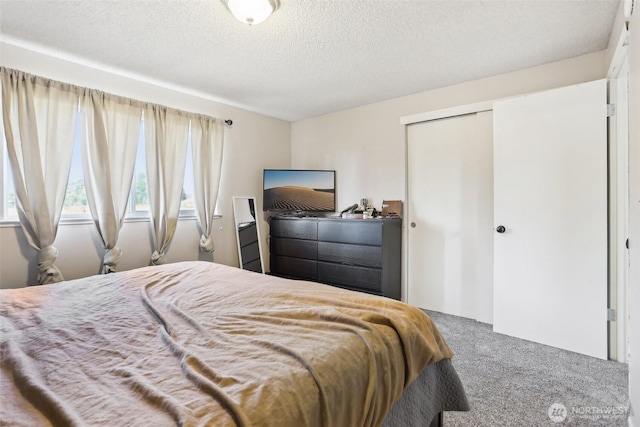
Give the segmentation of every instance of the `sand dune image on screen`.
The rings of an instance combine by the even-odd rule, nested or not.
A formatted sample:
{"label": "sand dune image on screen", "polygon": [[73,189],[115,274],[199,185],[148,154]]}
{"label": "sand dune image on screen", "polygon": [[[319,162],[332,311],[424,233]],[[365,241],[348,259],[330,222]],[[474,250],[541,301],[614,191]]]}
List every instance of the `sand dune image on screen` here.
{"label": "sand dune image on screen", "polygon": [[290,186],[284,186],[282,187],[276,187],[266,190],[264,196],[264,205],[266,210],[317,211],[332,211],[334,208],[334,192],[329,190],[324,191],[306,187]]}

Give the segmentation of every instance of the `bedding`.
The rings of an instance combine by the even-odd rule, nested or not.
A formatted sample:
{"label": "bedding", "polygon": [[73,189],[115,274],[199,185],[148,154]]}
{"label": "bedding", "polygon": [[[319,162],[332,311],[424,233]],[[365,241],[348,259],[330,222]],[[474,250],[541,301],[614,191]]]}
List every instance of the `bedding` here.
{"label": "bedding", "polygon": [[426,381],[431,389],[455,389],[446,403],[429,406],[430,413],[444,409],[468,409],[466,398],[450,361],[453,354],[426,313],[394,300],[314,283],[288,280],[208,262],[183,262],[79,279],[50,285],[0,291],[0,424],[10,426],[58,425],[205,426],[381,426],[395,402],[418,376],[435,375],[441,379]]}

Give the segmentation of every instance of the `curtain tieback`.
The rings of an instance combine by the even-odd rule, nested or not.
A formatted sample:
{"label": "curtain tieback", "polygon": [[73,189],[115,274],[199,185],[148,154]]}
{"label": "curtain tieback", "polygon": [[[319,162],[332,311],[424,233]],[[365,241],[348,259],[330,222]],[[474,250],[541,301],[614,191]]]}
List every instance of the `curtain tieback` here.
{"label": "curtain tieback", "polygon": [[105,274],[116,272],[116,266],[121,258],[122,252],[118,246],[114,246],[113,248],[108,248],[105,253],[103,259],[103,266],[102,273]]}
{"label": "curtain tieback", "polygon": [[49,284],[59,282],[64,280],[62,274],[54,264],[58,256],[58,250],[53,246],[47,246],[38,251],[36,259],[39,272],[38,281],[41,284]]}
{"label": "curtain tieback", "polygon": [[215,248],[215,247],[212,235],[207,236],[203,234],[202,234],[200,238],[200,244],[199,242],[200,250],[203,252],[214,252]]}
{"label": "curtain tieback", "polygon": [[160,265],[165,263],[165,253],[163,252],[159,253],[158,251],[154,251],[151,258],[151,263],[154,265]]}

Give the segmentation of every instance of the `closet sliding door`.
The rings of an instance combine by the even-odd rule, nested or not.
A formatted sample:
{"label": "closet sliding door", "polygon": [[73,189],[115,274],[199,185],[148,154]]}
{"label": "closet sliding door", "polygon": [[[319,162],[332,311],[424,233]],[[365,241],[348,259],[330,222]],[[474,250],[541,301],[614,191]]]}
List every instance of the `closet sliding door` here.
{"label": "closet sliding door", "polygon": [[410,304],[426,309],[475,319],[492,324],[493,282],[493,250],[492,113],[488,111],[407,125],[408,143],[408,183],[407,228],[408,250],[407,300]]}
{"label": "closet sliding door", "polygon": [[494,276],[494,331],[604,359],[607,359],[607,137],[606,80],[601,80],[524,96],[494,103],[494,195],[495,205]]}

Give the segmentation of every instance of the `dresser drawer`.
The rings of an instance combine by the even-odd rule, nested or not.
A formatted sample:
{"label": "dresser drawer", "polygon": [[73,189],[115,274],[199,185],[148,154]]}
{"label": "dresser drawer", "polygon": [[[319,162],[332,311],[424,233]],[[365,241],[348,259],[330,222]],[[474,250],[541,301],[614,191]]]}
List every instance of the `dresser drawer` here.
{"label": "dresser drawer", "polygon": [[378,294],[382,294],[382,270],[378,269],[322,262],[318,262],[317,267],[318,281],[330,284],[342,285],[351,288],[357,288]]}
{"label": "dresser drawer", "polygon": [[358,220],[335,218],[307,218],[273,217],[271,221],[269,246],[271,258],[270,269],[272,274],[288,278],[315,281],[344,288],[400,299],[402,219],[376,219]]}
{"label": "dresser drawer", "polygon": [[274,219],[271,220],[270,227],[270,233],[272,237],[277,237],[301,239],[313,240],[317,240],[318,234],[317,220],[293,219]]}
{"label": "dresser drawer", "polygon": [[313,260],[317,259],[318,251],[318,243],[314,240],[305,240],[271,237],[270,242],[270,253],[276,255],[300,258],[313,259]]}
{"label": "dresser drawer", "polygon": [[382,245],[382,230],[383,222],[378,220],[353,220],[351,221],[322,221],[318,223],[318,240],[332,242],[357,244],[372,245]]}
{"label": "dresser drawer", "polygon": [[318,242],[317,250],[318,260],[338,263],[350,265],[354,265],[378,268],[382,267],[382,246],[372,246],[356,245],[340,243]]}
{"label": "dresser drawer", "polygon": [[317,281],[317,263],[315,260],[311,260],[273,255],[270,258],[270,270],[272,274],[306,280]]}

